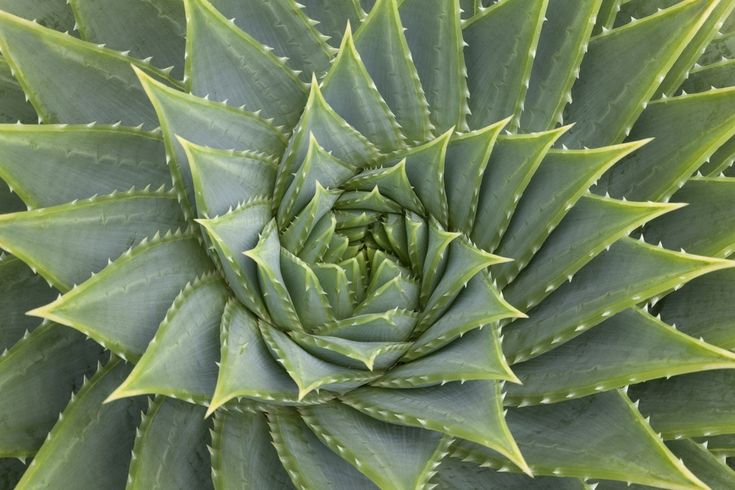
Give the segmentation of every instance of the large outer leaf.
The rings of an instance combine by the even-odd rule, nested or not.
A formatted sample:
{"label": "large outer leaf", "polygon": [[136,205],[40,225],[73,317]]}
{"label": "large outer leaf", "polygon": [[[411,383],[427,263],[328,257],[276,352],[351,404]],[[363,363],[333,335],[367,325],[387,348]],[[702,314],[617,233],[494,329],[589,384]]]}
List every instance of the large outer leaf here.
{"label": "large outer leaf", "polygon": [[[623,393],[613,391],[570,401],[541,406],[512,409],[506,414],[509,425],[535,475],[566,476],[615,479],[672,489],[702,489],[706,488],[666,447]],[[495,453],[474,444],[461,442],[454,448],[453,455],[477,463],[510,470],[506,461]]]}
{"label": "large outer leaf", "polygon": [[430,478],[436,465],[447,453],[451,438],[436,432],[378,421],[337,401],[317,406],[301,408],[300,412],[306,423],[323,443],[382,488],[403,488],[407,489],[422,488]]}
{"label": "large outer leaf", "polygon": [[470,128],[479,128],[513,115],[512,127],[517,126],[518,118],[523,108],[523,101],[529,82],[533,62],[548,0],[506,0],[497,4],[465,22],[463,26],[463,35],[466,45],[464,53],[470,94],[469,105],[471,112],[468,118]]}
{"label": "large outer leaf", "polygon": [[397,0],[378,0],[375,6],[355,34],[355,44],[366,66],[378,89],[396,117],[408,139],[412,141],[424,142],[432,131],[427,100],[423,92],[416,66],[411,62],[411,55],[398,11]]}
{"label": "large outer leaf", "polygon": [[[186,69],[187,81],[193,95],[210,96],[215,100],[228,101],[236,106],[244,105],[249,111],[262,112],[265,117],[274,118],[276,123],[292,127],[297,121],[307,95],[306,88],[291,69],[254,39],[243,32],[221,14],[206,0],[186,0],[187,17],[187,52]],[[247,2],[257,6],[264,2]],[[285,3],[281,0],[274,0],[274,4]]]}
{"label": "large outer leaf", "polygon": [[219,354],[218,349],[218,330],[227,295],[225,287],[217,274],[206,275],[187,285],[171,306],[156,334],[149,344],[146,351],[126,380],[107,398],[106,402],[143,394],[159,394],[201,404],[208,403],[215,386]]}
{"label": "large outer leaf", "polygon": [[440,387],[411,389],[363,388],[354,391],[341,398],[345,403],[373,417],[386,422],[439,431],[451,436],[468,440],[500,452],[529,474],[530,472],[507,426],[502,411],[502,399],[500,383],[489,381],[469,381],[465,383],[458,382],[448,383]]}
{"label": "large outer leaf", "polygon": [[[298,3],[292,0],[212,0],[213,5],[228,19],[234,19],[234,23],[260,43],[273,50],[276,55],[287,58],[286,60],[293,68],[302,72],[305,81],[309,80],[313,74],[320,75],[328,68],[329,58],[334,49],[325,44],[325,39],[313,25],[313,21],[302,12]],[[343,24],[339,31],[345,30]]]}
{"label": "large outer leaf", "polygon": [[36,19],[41,25],[61,31],[68,31],[72,29],[74,25],[74,15],[66,0],[25,0],[21,2],[14,0],[0,0],[0,10],[6,11],[18,16],[31,20]]}
{"label": "large outer leaf", "polygon": [[68,403],[70,395],[80,387],[83,376],[92,374],[103,349],[91,342],[85,341],[82,335],[59,325],[49,323],[41,326],[18,342],[0,358],[0,387],[2,394],[0,401],[0,457],[20,457],[33,456],[56,421],[59,413]]}
{"label": "large outer leaf", "polygon": [[167,79],[163,73],[124,54],[94,45],[16,17],[0,11],[0,44],[3,54],[19,77],[19,82],[30,99],[43,122],[84,123],[115,123],[120,121],[129,126],[142,124],[152,129],[158,125],[154,112],[131,68],[131,63]]}
{"label": "large outer leaf", "polygon": [[401,19],[406,27],[406,37],[430,110],[430,118],[438,133],[456,126],[460,130],[467,130],[466,117],[469,112],[467,101],[469,94],[466,78],[467,72],[464,64],[462,31],[460,21],[460,6],[458,0],[404,0],[400,6]]}
{"label": "large outer leaf", "polygon": [[[272,444],[265,413],[250,411],[221,410],[217,412],[214,422],[214,429],[212,437],[212,480],[216,490],[231,490],[248,489],[257,490],[259,486],[264,485],[268,488],[292,488],[289,477],[278,458],[278,454]],[[248,440],[248,445],[242,442]]]}
{"label": "large outer leaf", "polygon": [[522,131],[539,131],[550,129],[558,122],[562,122],[562,112],[578,75],[580,66],[594,25],[594,18],[600,8],[601,0],[596,0],[581,2],[570,2],[566,0],[550,0],[546,12],[546,21],[542,29],[538,45],[538,50],[531,73],[520,124]]}
{"label": "large outer leaf", "polygon": [[37,121],[37,116],[33,107],[28,101],[25,94],[12,74],[11,69],[7,62],[4,58],[0,57],[0,122],[7,123],[31,123]]}
{"label": "large outer leaf", "polygon": [[683,437],[697,437],[722,434],[730,434],[735,432],[735,413],[732,408],[735,404],[735,371],[729,369],[709,372],[689,374],[640,384],[630,387],[631,398],[639,400],[641,413],[651,417],[651,423],[655,430],[661,432],[664,438],[671,439]]}
{"label": "large outer leaf", "polygon": [[664,78],[665,74],[697,31],[718,2],[709,0],[687,0],[649,17],[597,36],[592,39],[580,69],[580,78],[574,85],[572,92],[573,100],[566,110],[564,120],[578,123],[560,140],[572,147],[595,146],[620,142],[630,130],[631,126]]}
{"label": "large outer leaf", "polygon": [[91,273],[100,271],[111,258],[115,258],[146,237],[152,238],[156,233],[176,230],[184,224],[180,208],[171,191],[136,191],[132,190],[46,208],[0,216],[0,245],[34,268],[57,288],[63,291],[87,279]]}
{"label": "large outer leaf", "polygon": [[129,50],[132,56],[139,59],[152,58],[151,63],[161,69],[170,69],[171,74],[179,80],[183,74],[185,37],[186,27],[182,0],[158,0],[154,2],[147,0],[130,0],[123,2],[116,0],[70,0],[69,3],[74,12],[78,29],[85,40],[96,43],[103,43],[115,50]]}
{"label": "large outer leaf", "polygon": [[0,125],[0,175],[19,195],[27,205],[33,208],[64,204],[75,199],[82,199],[118,191],[123,192],[135,187],[142,189],[148,186],[156,189],[170,183],[170,177],[164,161],[165,155],[161,138],[157,134],[134,128],[109,126],[67,125]]}
{"label": "large outer leaf", "polygon": [[178,233],[155,238],[134,248],[78,287],[73,289],[52,303],[34,310],[30,314],[53,320],[78,330],[121,357],[138,360],[145,350],[174,299],[186,285],[200,275],[214,270],[214,266],[209,260],[195,236],[191,233]]}
{"label": "large outer leaf", "polygon": [[604,391],[651,379],[710,369],[735,368],[735,354],[698,341],[681,333],[642,311],[633,309],[624,311],[569,342],[541,356],[513,366],[513,370],[523,384],[509,386],[506,404],[519,405],[554,402]]}
{"label": "large outer leaf", "polygon": [[60,416],[58,422],[47,436],[47,440],[36,455],[16,488],[20,490],[58,488],[73,488],[81,490],[97,490],[101,488],[122,488],[126,482],[136,428],[140,419],[140,411],[144,406],[143,399],[128,399],[109,404],[102,404],[103,400],[124,378],[130,369],[117,360],[113,360],[95,374],[81,389]]}
{"label": "large outer leaf", "polygon": [[282,409],[269,413],[268,418],[273,443],[283,466],[286,470],[296,488],[311,488],[329,490],[340,490],[346,488],[357,490],[371,490],[376,488],[369,479],[324,445],[302,420],[298,413],[291,409]]}
{"label": "large outer leaf", "polygon": [[614,196],[637,200],[667,200],[718,148],[735,134],[735,87],[696,94],[659,100],[649,104],[637,120],[630,135],[632,139],[654,138],[651,142],[610,169],[601,180],[597,191],[603,193],[607,191]]}
{"label": "large outer leaf", "polygon": [[18,259],[10,255],[2,255],[0,259],[0,351],[10,347],[24,335],[25,331],[31,330],[38,325],[39,321],[24,314],[29,310],[47,303],[53,299],[55,295],[53,288],[45,282],[43,278],[35,273]]}
{"label": "large outer leaf", "polygon": [[724,348],[735,350],[735,302],[731,301],[735,294],[735,270],[728,269],[703,276],[694,280],[678,290],[665,297],[662,301],[659,312],[666,322],[675,325],[684,332],[696,338],[702,337],[705,341]]}
{"label": "large outer leaf", "polygon": [[553,349],[559,344],[572,339],[586,330],[600,323],[606,318],[655,295],[660,294],[703,274],[735,265],[731,262],[706,257],[677,253],[627,238],[618,241],[607,252],[600,255],[577,274],[572,282],[563,285],[530,312],[530,318],[518,320],[504,331],[504,349],[511,362],[522,361]]}
{"label": "large outer leaf", "polygon": [[150,406],[139,427],[133,451],[126,490],[145,490],[154,488],[158,490],[180,490],[184,489],[205,490],[213,488],[210,476],[210,461],[207,451],[209,424],[203,417],[204,408],[174,399],[159,397]]}

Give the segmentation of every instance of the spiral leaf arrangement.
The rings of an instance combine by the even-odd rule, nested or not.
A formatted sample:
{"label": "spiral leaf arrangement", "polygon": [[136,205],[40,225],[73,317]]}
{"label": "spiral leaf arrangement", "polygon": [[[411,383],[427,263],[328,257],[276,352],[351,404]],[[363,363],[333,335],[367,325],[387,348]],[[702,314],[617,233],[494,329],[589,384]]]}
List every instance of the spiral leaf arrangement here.
{"label": "spiral leaf arrangement", "polygon": [[25,489],[231,489],[616,488],[727,489],[735,485],[735,362],[735,213],[735,178],[729,176],[735,152],[735,0],[376,0],[91,0],[0,0],[0,118],[0,164],[0,245],[6,252],[0,263],[0,487]]}

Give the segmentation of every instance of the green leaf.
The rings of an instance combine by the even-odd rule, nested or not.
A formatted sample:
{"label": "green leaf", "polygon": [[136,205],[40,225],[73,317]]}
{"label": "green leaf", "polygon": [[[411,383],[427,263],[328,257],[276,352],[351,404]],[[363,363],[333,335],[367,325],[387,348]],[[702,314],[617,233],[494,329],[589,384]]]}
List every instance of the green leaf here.
{"label": "green leaf", "polygon": [[332,240],[337,222],[334,214],[331,210],[342,190],[326,190],[317,181],[315,193],[305,208],[300,212],[283,232],[281,237],[285,248],[294,253],[307,262],[315,262],[322,258]]}
{"label": "green leaf", "polygon": [[691,178],[687,184],[672,197],[675,201],[687,203],[686,207],[652,222],[645,227],[646,239],[656,242],[660,241],[668,248],[683,248],[690,252],[708,256],[727,257],[735,251],[735,216],[732,212],[731,204],[735,195],[735,178]]}
{"label": "green leaf", "polygon": [[467,282],[467,286],[460,291],[457,297],[441,317],[415,340],[405,359],[411,361],[434,351],[448,344],[458,337],[474,329],[494,323],[503,318],[516,317],[525,317],[525,315],[514,308],[503,299],[499,291],[492,284],[488,273],[479,273]]}
{"label": "green leaf", "polygon": [[702,66],[698,65],[690,71],[689,75],[680,88],[689,93],[705,92],[709,90],[713,87],[718,88],[725,88],[731,85],[735,71],[735,60],[725,59],[714,63]]}
{"label": "green leaf", "polygon": [[425,220],[418,215],[408,212],[404,215],[405,232],[407,243],[410,244],[408,251],[409,260],[413,273],[417,275],[421,273],[428,246],[428,226]]}
{"label": "green leaf", "polygon": [[656,14],[594,37],[589,44],[588,51],[581,64],[579,80],[574,84],[571,96],[573,100],[565,111],[564,120],[577,122],[575,126],[561,138],[561,142],[576,148],[583,146],[599,146],[621,142],[676,60],[718,3],[707,0],[685,0]]}
{"label": "green leaf", "polygon": [[48,434],[45,442],[29,465],[27,470],[16,488],[20,490],[45,489],[52,487],[92,490],[103,488],[122,488],[126,482],[136,428],[140,419],[140,412],[144,406],[144,399],[138,398],[124,400],[109,404],[102,404],[103,399],[127,376],[129,368],[117,360],[113,360],[95,374],[90,380],[86,382],[62,413],[58,422]]}
{"label": "green leaf", "polygon": [[728,269],[711,273],[696,279],[687,284],[680,289],[668,295],[661,301],[660,314],[667,323],[674,324],[683,332],[696,338],[702,337],[706,342],[716,345],[726,349],[735,350],[735,302],[731,301],[735,294],[735,270]]}
{"label": "green leaf", "polygon": [[445,347],[411,362],[394,367],[371,385],[389,388],[406,388],[431,386],[448,382],[474,380],[503,380],[518,381],[505,360],[497,333],[497,328],[491,326],[484,330],[481,326],[465,334],[460,334],[461,338],[455,340]]}
{"label": "green leaf", "polygon": [[531,358],[553,349],[603,321],[608,317],[656,295],[660,294],[703,274],[732,266],[730,261],[674,252],[625,237],[612,245],[610,250],[598,256],[579,272],[573,281],[563,285],[530,312],[528,319],[517,320],[508,328],[504,330],[503,348],[511,364]]}
{"label": "green leaf", "polygon": [[705,439],[699,439],[700,441],[705,443],[709,452],[717,456],[726,455],[724,456],[730,457],[735,454],[735,434],[725,434],[727,435],[712,436]]}
{"label": "green leaf", "polygon": [[448,146],[452,131],[446,131],[444,134],[422,145],[413,147],[400,154],[401,159],[405,159],[405,171],[410,184],[427,213],[432,216],[444,227],[448,227],[448,206],[444,181],[445,161]]}
{"label": "green leaf", "polygon": [[153,237],[155,233],[174,230],[183,225],[183,219],[175,196],[169,191],[131,191],[92,198],[52,207],[23,212],[0,215],[0,245],[34,268],[58,289],[64,291],[87,279],[90,273],[103,269],[110,258],[115,258],[146,237]]}
{"label": "green leaf", "polygon": [[400,5],[401,18],[406,28],[405,36],[430,109],[430,118],[437,132],[444,132],[456,126],[461,130],[468,130],[466,118],[469,113],[468,99],[469,95],[466,78],[467,72],[464,62],[463,49],[463,41],[460,16],[460,2],[456,0],[404,0]]}
{"label": "green leaf", "polygon": [[286,191],[279,205],[277,217],[282,227],[290,225],[294,217],[306,206],[316,193],[316,184],[318,183],[325,188],[338,188],[354,174],[357,169],[352,166],[350,162],[344,162],[336,158],[319,145],[318,140],[311,134],[308,149],[303,162]]}
{"label": "green leaf", "polygon": [[214,269],[197,238],[191,232],[170,234],[140,244],[110,264],[98,274],[68,292],[55,301],[28,313],[69,326],[92,338],[101,345],[124,359],[138,360],[145,351],[171,304],[186,284],[201,275]]}
{"label": "green leaf", "polygon": [[436,475],[431,479],[431,483],[436,485],[436,490],[454,490],[458,488],[501,488],[507,490],[588,490],[588,487],[581,480],[573,478],[548,477],[540,476],[531,477],[515,473],[502,473],[493,469],[481,466],[472,462],[465,462],[453,457],[443,459],[437,470]]}
{"label": "green leaf", "polygon": [[0,213],[4,214],[9,213],[26,210],[27,206],[15,192],[4,182],[0,178]]}
{"label": "green leaf", "polygon": [[434,128],[429,118],[429,108],[416,67],[412,61],[412,57],[400,18],[397,0],[378,0],[358,30],[355,35],[355,44],[362,59],[377,88],[396,117],[408,141],[423,142],[429,138]]}
{"label": "green leaf", "polygon": [[350,340],[369,342],[403,342],[407,340],[415,327],[417,317],[416,313],[403,310],[394,309],[384,312],[359,315],[339,320],[316,331],[317,334],[335,336]]}
{"label": "green leaf", "polygon": [[37,116],[33,107],[26,99],[25,94],[15,78],[11,73],[11,69],[7,62],[4,58],[0,57],[0,121],[3,123],[33,123],[37,121]]}
{"label": "green leaf", "polygon": [[158,394],[200,404],[208,404],[215,387],[219,354],[219,342],[218,335],[221,317],[229,295],[218,274],[209,274],[188,284],[174,301],[145,352],[130,374],[104,402],[110,402],[118,399],[145,394]]}
{"label": "green leaf", "polygon": [[598,0],[583,2],[571,2],[550,0],[546,12],[546,19],[539,38],[537,55],[532,68],[523,110],[520,117],[520,126],[524,132],[541,131],[550,129],[563,122],[562,113],[566,105],[588,45],[596,17],[604,1]]}
{"label": "green leaf", "polygon": [[20,2],[13,0],[0,0],[0,9],[18,16],[31,20],[35,19],[42,25],[62,32],[72,30],[75,22],[74,15],[66,0],[27,0]]}
{"label": "green leaf", "polygon": [[706,484],[714,489],[725,489],[732,486],[735,481],[735,471],[724,462],[708,451],[706,444],[700,445],[690,440],[667,441],[667,446],[677,457],[681,458],[685,465],[689,468]]}
{"label": "green leaf", "polygon": [[179,137],[179,144],[184,148],[192,175],[197,210],[200,216],[221,216],[230,211],[240,203],[270,196],[275,182],[277,160],[263,154],[244,151],[223,150],[193,144]]}
{"label": "green leaf", "polygon": [[677,439],[683,437],[696,437],[735,433],[735,414],[732,409],[735,402],[735,371],[730,369],[682,375],[667,379],[655,380],[630,387],[631,398],[639,400],[641,413],[651,417],[651,424],[666,439]]}
{"label": "green leaf", "polygon": [[588,189],[603,173],[626,155],[643,146],[647,141],[642,141],[588,150],[553,150],[546,154],[519,201],[509,226],[495,252],[499,255],[514,258],[513,263],[498,267],[494,271],[499,284],[504,287],[521,269],[525,267],[551,233]]}
{"label": "green leaf", "polygon": [[564,127],[545,132],[510,136],[501,135],[494,146],[481,181],[474,227],[471,234],[472,240],[485,250],[494,251],[506,230],[518,202],[535,172],[553,143],[569,127]]}
{"label": "green leaf", "polygon": [[[264,485],[268,488],[292,488],[290,479],[278,458],[278,454],[272,444],[265,413],[253,411],[221,411],[217,412],[214,421],[214,429],[212,437],[212,479],[215,489],[220,490],[255,488],[259,485]],[[248,440],[248,445],[242,442]]]}
{"label": "green leaf", "polygon": [[0,458],[0,488],[7,489],[14,489],[21,478],[26,469],[25,463],[20,460],[12,458]]}
{"label": "green leaf", "polygon": [[81,386],[82,376],[93,374],[95,366],[103,350],[93,343],[85,341],[82,335],[59,325],[48,323],[40,326],[17,342],[12,348],[0,357],[0,385],[3,395],[0,401],[0,457],[31,457],[41,445],[74,391]]}
{"label": "green leaf", "polygon": [[310,93],[298,125],[294,130],[279,166],[279,172],[274,193],[275,202],[280,202],[286,190],[306,157],[312,136],[317,140],[322,147],[338,159],[360,168],[377,159],[379,154],[374,145],[342,118],[327,102],[322,93],[318,83],[314,77],[310,86]]}
{"label": "green leaf", "polygon": [[388,167],[379,167],[363,171],[343,184],[342,188],[348,190],[359,190],[368,191],[377,187],[382,194],[396,202],[404,208],[419,214],[423,214],[423,206],[421,201],[413,190],[407,174],[406,161],[402,160],[398,163]]}
{"label": "green leaf", "polygon": [[428,298],[419,321],[419,329],[424,330],[429,327],[444,314],[467,282],[479,273],[488,267],[508,261],[509,259],[488,253],[472,245],[470,241],[463,236],[456,240],[452,240],[447,249],[447,255],[446,266],[441,277]]}
{"label": "green leaf", "polygon": [[616,16],[625,0],[602,0],[602,2],[597,16],[595,26],[593,30],[593,34],[598,34],[603,30],[606,32],[613,26]]}
{"label": "green leaf", "polygon": [[[469,234],[473,227],[478,204],[481,180],[488,164],[490,155],[499,134],[510,121],[508,118],[468,133],[454,136],[450,141],[446,150],[444,176],[447,197],[448,201],[449,229]],[[468,183],[472,191],[468,191]]]}
{"label": "green leaf", "polygon": [[514,365],[513,370],[524,384],[509,386],[506,404],[521,405],[558,402],[570,398],[576,398],[656,378],[674,376],[690,372],[735,367],[735,354],[725,350],[697,341],[637,308],[623,311],[587,332],[539,357]]}
{"label": "green leaf", "polygon": [[332,46],[338,47],[348,21],[352,26],[359,26],[363,13],[358,0],[350,0],[339,2],[334,2],[331,0],[302,0],[303,9],[306,15],[319,22],[318,27],[319,31],[331,38],[327,40]]}
{"label": "green leaf", "polygon": [[[348,271],[347,264],[340,265],[323,263],[316,263],[311,266],[325,292],[333,313],[336,318],[344,318],[351,315],[352,311],[358,300],[355,288],[359,287],[358,283],[354,285],[348,277]],[[355,261],[358,259],[352,258],[351,260]]]}
{"label": "green leaf", "polygon": [[601,180],[597,191],[602,192],[608,191],[614,196],[622,196],[636,200],[667,200],[681,187],[700,165],[735,134],[735,88],[728,88],[704,93],[658,100],[649,105],[636,122],[631,133],[632,139],[654,138],[650,143],[612,168]]}
{"label": "green leaf", "polygon": [[186,488],[207,490],[212,488],[209,457],[207,451],[209,424],[204,418],[204,408],[166,397],[157,397],[150,406],[139,427],[133,450],[126,490],[147,489],[182,489]]}
{"label": "green leaf", "polygon": [[[331,397],[322,395],[310,394],[298,401],[299,390],[297,386],[282,367],[274,359],[260,333],[257,318],[236,301],[229,301],[223,314],[220,334],[221,358],[217,383],[206,415],[209,415],[233,398],[245,397],[266,402],[270,404],[284,404],[295,405],[300,403],[315,403]],[[257,376],[251,375],[258,372]]]}
{"label": "green leaf", "polygon": [[0,351],[10,347],[24,335],[25,331],[34,329],[38,324],[38,320],[26,315],[26,311],[50,302],[55,296],[55,290],[44,281],[42,277],[36,274],[20,260],[10,255],[1,255],[0,260]]}
{"label": "green leaf", "polygon": [[[610,479],[672,489],[702,489],[706,488],[666,447],[624,394],[617,392],[607,392],[575,400],[543,406],[510,409],[506,417],[509,425],[534,475]],[[454,449],[452,456],[496,468],[512,469],[505,460],[479,446],[460,442]]]}
{"label": "green leaf", "polygon": [[406,274],[398,274],[383,284],[378,286],[374,282],[369,285],[364,299],[355,309],[354,314],[359,315],[384,312],[394,308],[409,310],[417,310],[418,308],[420,287],[417,279],[410,277]]}
{"label": "green leaf", "polygon": [[281,462],[296,488],[309,488],[329,490],[338,490],[347,488],[358,490],[375,490],[375,485],[365,476],[323,444],[301,419],[295,410],[282,409],[268,413],[268,419],[271,436]]}
{"label": "green leaf", "polygon": [[150,128],[158,127],[158,122],[155,113],[131,69],[131,64],[170,81],[166,75],[144,63],[117,52],[88,43],[1,11],[0,16],[0,48],[22,87],[39,115],[39,122],[88,123],[115,123],[119,121],[128,126],[142,124]]}
{"label": "green leaf", "polygon": [[718,36],[711,41],[699,58],[698,63],[705,65],[709,65],[719,62],[723,62],[730,59],[733,59],[733,54],[735,54],[735,47],[733,43],[735,40],[735,32],[731,26],[730,30],[721,32]]}
{"label": "green leaf", "polygon": [[102,195],[117,191],[126,191],[134,187],[141,189],[150,186],[157,188],[163,185],[170,185],[170,175],[164,161],[165,155],[160,136],[138,129],[112,126],[60,125],[0,125],[0,175],[19,195],[27,205],[34,208],[51,206],[91,197],[96,194]]}
{"label": "green leaf", "polygon": [[[314,22],[301,11],[298,3],[291,0],[271,0],[267,2],[260,0],[213,0],[213,4],[227,19],[234,18],[234,23],[261,44],[271,48],[276,56],[286,57],[289,65],[302,72],[305,81],[311,78],[312,73],[319,75],[327,70],[333,49],[326,44],[326,38],[314,27]],[[339,31],[345,30],[343,24]]]}
{"label": "green leaf", "polygon": [[105,43],[108,47],[118,50],[129,50],[132,56],[139,59],[152,58],[151,63],[161,69],[169,69],[171,74],[179,80],[183,74],[186,25],[182,0],[165,0],[154,2],[146,0],[134,0],[123,3],[116,0],[69,0],[77,23],[77,27],[83,39],[95,43]]}
{"label": "green leaf", "polygon": [[292,331],[288,335],[305,350],[315,356],[333,364],[360,369],[365,368],[371,370],[390,368],[406,351],[411,344],[404,342],[366,342],[356,341],[330,336],[318,336]]}
{"label": "green leaf", "polygon": [[280,262],[285,288],[288,292],[293,302],[294,308],[302,325],[309,331],[335,319],[331,306],[316,274],[309,265],[285,249],[281,248]]}
{"label": "green leaf", "polygon": [[[244,105],[248,110],[263,114],[266,118],[272,118],[276,124],[292,127],[296,124],[307,95],[306,88],[295,73],[285,65],[283,61],[263,47],[259,42],[241,30],[221,14],[206,0],[185,0],[187,16],[187,51],[186,70],[187,82],[192,94],[200,97],[209,96],[218,101],[227,101],[236,106]],[[265,5],[261,2],[250,1],[250,5]],[[283,3],[275,0],[274,4]]]}
{"label": "green leaf", "polygon": [[428,221],[428,234],[426,250],[421,276],[420,301],[422,305],[426,303],[441,279],[447,263],[448,257],[447,251],[450,244],[460,236],[460,233],[447,231],[433,218]]}
{"label": "green leaf", "polygon": [[257,245],[252,249],[242,252],[246,257],[254,261],[257,266],[258,280],[266,306],[274,323],[283,329],[303,329],[302,325],[296,311],[291,297],[284,281],[281,264],[281,246],[274,218],[265,227],[260,233]]}
{"label": "green leaf", "polygon": [[404,425],[438,431],[451,436],[476,442],[499,452],[519,466],[526,468],[525,462],[505,422],[502,411],[502,401],[500,384],[492,381],[469,381],[465,383],[455,382],[438,387],[410,389],[397,389],[362,387],[343,396],[342,400],[347,404],[375,418],[394,424]]}
{"label": "green leaf", "polygon": [[341,43],[339,51],[322,83],[324,98],[335,111],[383,152],[392,152],[404,145],[404,138],[395,117],[380,94],[361,59],[353,40],[350,26],[348,25]]}
{"label": "green leaf", "polygon": [[464,52],[470,96],[469,105],[471,112],[468,118],[470,128],[480,128],[510,116],[514,116],[509,128],[517,128],[518,119],[523,109],[523,102],[529,83],[530,76],[548,0],[507,0],[496,4],[463,23],[463,37],[466,44]]}
{"label": "green leaf", "polygon": [[544,299],[551,292],[573,276],[597,255],[644,223],[661,215],[679,209],[682,205],[672,204],[631,202],[611,199],[588,194],[580,199],[551,234],[529,264],[503,291],[510,303],[525,308],[533,307]]}
{"label": "green leaf", "polygon": [[380,376],[371,372],[337,366],[316,357],[309,353],[292,340],[286,334],[271,326],[261,322],[259,325],[261,333],[270,351],[276,359],[285,369],[298,386],[298,400],[300,401],[312,391],[322,389],[338,392],[349,390],[375,379]]}
{"label": "green leaf", "polygon": [[137,70],[138,76],[157,113],[163,133],[168,157],[167,161],[177,190],[187,209],[195,203],[194,192],[191,174],[184,150],[175,137],[178,136],[196,144],[223,149],[246,150],[272,155],[281,155],[287,139],[275,126],[256,114],[194,96],[168,87]]}
{"label": "green leaf", "polygon": [[399,488],[412,489],[423,488],[431,477],[435,467],[447,453],[452,438],[436,432],[382,422],[338,402],[333,402],[317,406],[301,408],[299,411],[307,425],[323,443],[381,488]]}
{"label": "green leaf", "polygon": [[271,209],[273,204],[267,199],[247,201],[224,215],[211,219],[200,219],[196,220],[206,231],[220,259],[224,276],[233,293],[243,304],[262,317],[267,318],[268,314],[262,299],[259,283],[256,263],[241,253],[255,247],[258,242],[260,233],[272,218]]}
{"label": "green leaf", "polygon": [[687,45],[667,74],[656,94],[657,96],[661,94],[672,95],[688,77],[689,69],[690,71],[702,53],[719,33],[719,30],[724,22],[732,14],[735,5],[732,1],[726,0],[720,0],[695,35]]}

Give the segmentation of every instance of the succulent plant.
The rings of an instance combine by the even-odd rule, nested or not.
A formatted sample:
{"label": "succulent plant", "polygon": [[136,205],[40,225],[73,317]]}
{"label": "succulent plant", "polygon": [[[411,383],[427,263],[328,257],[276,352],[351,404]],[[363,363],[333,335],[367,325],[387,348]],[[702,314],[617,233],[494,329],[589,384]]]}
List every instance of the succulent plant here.
{"label": "succulent plant", "polygon": [[735,488],[735,340],[735,176],[730,176],[735,150],[735,0],[376,0],[69,0],[0,0],[0,178],[0,248],[0,408],[0,487],[26,489],[231,489],[456,488],[563,489],[649,487],[676,489]]}

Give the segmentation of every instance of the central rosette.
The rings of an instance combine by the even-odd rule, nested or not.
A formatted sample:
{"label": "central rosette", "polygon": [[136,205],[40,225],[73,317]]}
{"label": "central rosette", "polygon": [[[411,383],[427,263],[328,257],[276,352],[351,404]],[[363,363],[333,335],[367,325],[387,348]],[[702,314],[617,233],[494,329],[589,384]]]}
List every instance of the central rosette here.
{"label": "central rosette", "polygon": [[[505,260],[474,245],[470,237],[487,240],[493,237],[486,229],[472,230],[479,197],[477,186],[464,186],[463,182],[480,180],[490,151],[505,121],[472,133],[456,134],[452,130],[424,144],[384,154],[357,131],[344,124],[327,103],[314,81],[306,112],[320,116],[301,120],[280,161],[249,152],[234,152],[198,146],[180,138],[191,169],[199,218],[236,299],[226,306],[222,343],[224,349],[219,376],[210,412],[234,398],[244,397],[291,404],[317,404],[368,384],[379,387],[424,387],[452,381],[515,379],[502,357],[495,327],[482,329],[486,325],[517,313],[501,299],[486,269]],[[243,386],[243,379],[229,380],[227,348],[257,350],[252,362],[274,365],[265,370],[254,364],[247,369],[252,386]],[[249,191],[232,207],[233,194],[245,188]],[[278,375],[282,390],[274,392],[272,377]],[[441,347],[444,361],[430,358]],[[477,355],[466,359],[468,344]],[[460,343],[453,358],[452,342]],[[453,169],[446,173],[447,160]]]}

